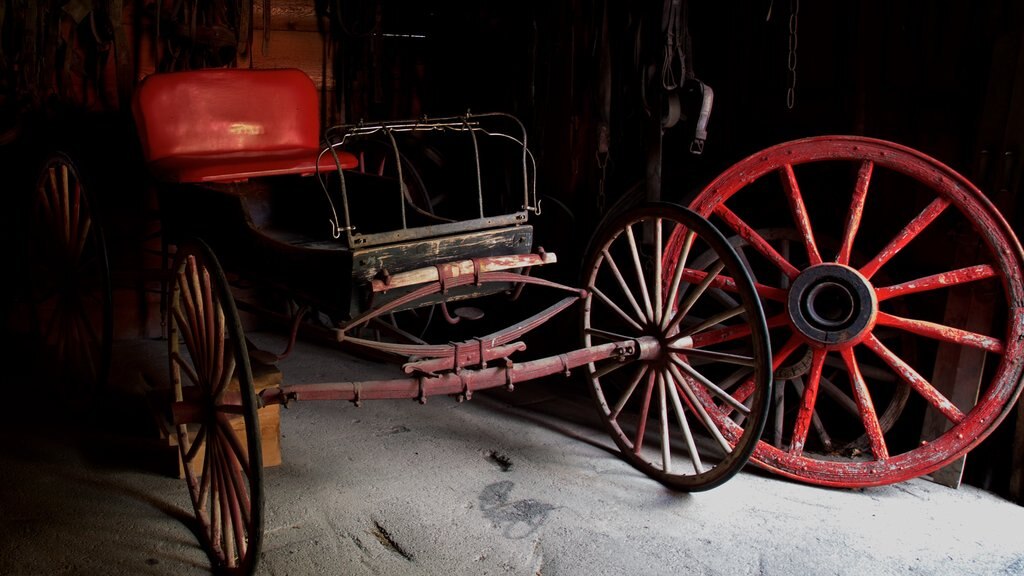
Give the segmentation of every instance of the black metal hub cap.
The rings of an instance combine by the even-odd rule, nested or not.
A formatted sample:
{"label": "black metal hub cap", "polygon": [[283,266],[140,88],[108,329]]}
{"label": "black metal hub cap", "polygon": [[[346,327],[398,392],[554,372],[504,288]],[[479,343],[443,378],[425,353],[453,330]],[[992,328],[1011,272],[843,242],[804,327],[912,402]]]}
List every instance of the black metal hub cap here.
{"label": "black metal hub cap", "polygon": [[877,316],[877,301],[874,290],[869,281],[853,268],[839,264],[826,263],[810,267],[801,272],[793,282],[788,293],[787,305],[789,317],[796,330],[810,341],[830,347],[841,347],[857,343],[872,326]]}

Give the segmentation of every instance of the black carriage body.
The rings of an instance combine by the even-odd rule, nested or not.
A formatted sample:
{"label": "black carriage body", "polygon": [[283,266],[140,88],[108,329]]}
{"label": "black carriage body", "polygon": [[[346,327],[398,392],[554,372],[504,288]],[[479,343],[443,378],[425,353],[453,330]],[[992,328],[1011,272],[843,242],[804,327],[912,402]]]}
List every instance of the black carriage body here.
{"label": "black carriage body", "polygon": [[[308,305],[343,321],[373,307],[381,306],[410,293],[416,286],[401,287],[374,294],[370,281],[447,262],[487,257],[529,254],[533,245],[533,228],[522,214],[379,233],[355,238],[351,248],[347,237],[333,238],[327,217],[309,216],[324,213],[322,192],[316,179],[308,176],[275,176],[230,183],[171,183],[157,186],[164,238],[172,246],[199,237],[209,244],[229,274],[246,282],[276,291],[302,305]],[[460,287],[398,306],[395,311],[446,301],[456,301],[511,290],[511,283],[489,283]]]}

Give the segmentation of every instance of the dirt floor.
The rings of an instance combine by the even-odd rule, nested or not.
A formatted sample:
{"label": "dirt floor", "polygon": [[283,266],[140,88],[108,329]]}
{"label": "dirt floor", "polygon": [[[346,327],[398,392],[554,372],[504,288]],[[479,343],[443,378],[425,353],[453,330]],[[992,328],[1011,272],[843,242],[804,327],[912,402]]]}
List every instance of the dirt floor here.
{"label": "dirt floor", "polygon": [[[722,486],[707,492],[687,494],[669,491],[621,461],[610,438],[598,428],[588,397],[571,394],[565,379],[554,378],[505,392],[477,393],[469,403],[436,397],[423,406],[404,400],[367,402],[359,409],[348,403],[296,402],[281,414],[283,464],[266,470],[266,526],[258,574],[415,575],[753,575],[1024,575],[1024,508],[971,485],[953,490],[921,478],[891,486],[861,490],[825,489],[783,480],[750,467]],[[174,458],[139,431],[147,429],[144,405],[111,401],[107,419],[76,425],[38,402],[22,402],[9,394],[0,430],[5,441],[0,459],[0,575],[207,575],[210,564],[196,537],[186,485],[169,471]],[[281,365],[287,383],[334,381],[372,372],[380,367],[302,343]],[[115,349],[115,376],[130,386],[167,378],[163,341],[120,342]],[[270,350],[282,344],[275,336],[256,336]]]}

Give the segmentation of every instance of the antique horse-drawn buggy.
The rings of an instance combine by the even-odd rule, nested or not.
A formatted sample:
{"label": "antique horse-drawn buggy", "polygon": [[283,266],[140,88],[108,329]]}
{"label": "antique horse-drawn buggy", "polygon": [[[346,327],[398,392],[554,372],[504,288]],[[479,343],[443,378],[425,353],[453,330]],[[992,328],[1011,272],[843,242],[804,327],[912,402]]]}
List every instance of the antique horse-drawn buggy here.
{"label": "antique horse-drawn buggy", "polygon": [[[303,72],[292,69],[211,68],[149,75],[131,93],[131,120],[145,187],[157,193],[160,233],[159,281],[171,393],[166,406],[204,542],[217,568],[247,574],[259,559],[263,501],[260,408],[297,400],[417,399],[442,394],[468,400],[475,392],[573,372],[585,376],[599,415],[625,460],[660,482],[677,489],[704,491],[729,479],[750,460],[792,479],[830,486],[877,486],[931,473],[980,444],[1009,413],[1021,391],[1024,327],[1021,246],[992,203],[964,177],[925,154],[886,141],[850,136],[817,137],[779,144],[738,162],[681,205],[657,201],[610,214],[592,235],[582,265],[557,261],[557,246],[539,245],[537,172],[522,124],[507,114],[475,114],[322,127],[317,89]],[[73,153],[49,154],[35,180],[27,224],[26,294],[13,314],[52,362],[77,382],[102,382],[109,370],[112,329],[111,265],[90,170]],[[291,385],[262,377],[282,355],[256,349],[246,337],[241,312],[285,326],[291,346],[302,333],[323,337],[344,350],[384,360],[396,368],[391,379]],[[575,315],[579,345],[543,340],[545,326]],[[547,272],[570,267],[574,281]],[[955,298],[972,306],[949,307]]]}

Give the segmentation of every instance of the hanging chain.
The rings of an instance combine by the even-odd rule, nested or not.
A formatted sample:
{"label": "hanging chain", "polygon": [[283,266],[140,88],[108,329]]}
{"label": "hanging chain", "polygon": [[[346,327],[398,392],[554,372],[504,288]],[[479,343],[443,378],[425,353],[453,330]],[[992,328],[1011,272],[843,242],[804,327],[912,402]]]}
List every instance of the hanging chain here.
{"label": "hanging chain", "polygon": [[795,104],[795,94],[797,75],[796,76],[797,64],[798,26],[799,0],[790,0],[789,35],[788,67],[789,77],[789,85],[787,91],[786,101],[788,109],[793,109]]}

